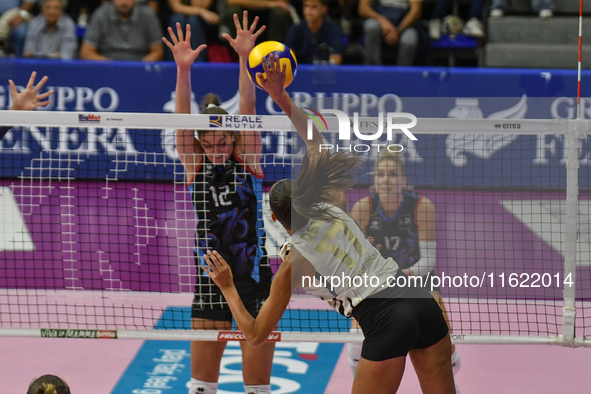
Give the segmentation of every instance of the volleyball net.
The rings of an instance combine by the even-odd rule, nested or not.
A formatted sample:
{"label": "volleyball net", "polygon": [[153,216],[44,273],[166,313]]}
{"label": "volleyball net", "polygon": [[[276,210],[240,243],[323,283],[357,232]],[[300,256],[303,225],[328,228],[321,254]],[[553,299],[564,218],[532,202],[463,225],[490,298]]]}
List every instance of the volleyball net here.
{"label": "volleyball net", "polygon": [[[16,125],[0,144],[2,166],[0,182],[0,335],[15,336],[216,340],[242,339],[235,327],[204,330],[191,326],[191,309],[197,280],[205,274],[196,266],[195,253],[197,215],[176,148],[176,129],[260,131],[263,147],[260,163],[264,171],[258,207],[260,227],[266,258],[260,261],[275,273],[280,263],[279,250],[288,237],[281,225],[271,219],[267,193],[274,182],[295,175],[306,146],[286,116],[199,115],[1,111],[2,124]],[[350,151],[361,156],[365,164],[356,176],[359,184],[346,193],[349,209],[359,200],[375,193],[375,164],[380,149],[398,152],[406,164],[406,191],[426,196],[436,208],[437,251],[434,275],[447,310],[453,341],[464,343],[544,343],[591,347],[591,262],[589,234],[591,192],[589,124],[588,120],[506,118],[476,119],[418,117],[414,125],[412,114],[349,117],[347,131],[336,113],[309,111],[310,121],[324,134],[325,150]],[[354,342],[362,340],[362,334],[349,332],[350,322],[324,302],[297,290],[270,341]],[[242,179],[249,174],[236,172],[228,190],[214,191],[216,203],[223,204],[241,190]],[[399,239],[392,236],[383,246],[394,250]],[[313,102],[308,108],[322,108]]]}

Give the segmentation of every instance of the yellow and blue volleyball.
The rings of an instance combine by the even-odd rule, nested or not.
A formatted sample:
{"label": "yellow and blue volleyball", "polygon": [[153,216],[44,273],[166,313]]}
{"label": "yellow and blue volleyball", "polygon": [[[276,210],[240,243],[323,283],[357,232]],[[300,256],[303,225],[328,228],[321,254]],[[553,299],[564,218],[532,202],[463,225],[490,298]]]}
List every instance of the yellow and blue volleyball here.
{"label": "yellow and blue volleyball", "polygon": [[276,41],[266,41],[255,46],[252,50],[249,55],[247,66],[248,73],[251,80],[258,88],[262,89],[257,73],[265,74],[262,63],[263,56],[267,61],[267,66],[269,63],[268,59],[270,55],[278,55],[281,67],[285,64],[286,66],[286,74],[285,87],[289,86],[295,77],[297,70],[297,60],[292,50],[286,45]]}

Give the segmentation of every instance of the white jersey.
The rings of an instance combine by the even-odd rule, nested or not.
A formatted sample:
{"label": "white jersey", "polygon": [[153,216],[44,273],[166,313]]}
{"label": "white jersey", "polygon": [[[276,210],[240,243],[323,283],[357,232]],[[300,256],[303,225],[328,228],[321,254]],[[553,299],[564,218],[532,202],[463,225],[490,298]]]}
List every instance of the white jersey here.
{"label": "white jersey", "polygon": [[341,209],[331,205],[327,205],[331,214],[338,218],[333,223],[314,220],[310,220],[307,225],[297,230],[291,237],[291,243],[314,267],[316,271],[315,278],[303,278],[303,287],[308,293],[327,301],[338,312],[349,317],[353,308],[359,304],[362,300],[387,288],[388,278],[395,277],[399,270],[398,264],[391,258],[385,259],[368,241],[355,221]]}

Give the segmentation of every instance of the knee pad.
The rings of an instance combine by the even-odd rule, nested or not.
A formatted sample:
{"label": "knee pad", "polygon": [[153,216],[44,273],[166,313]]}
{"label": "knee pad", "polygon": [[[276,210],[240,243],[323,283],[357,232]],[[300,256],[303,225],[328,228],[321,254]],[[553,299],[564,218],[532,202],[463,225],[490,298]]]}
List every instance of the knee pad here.
{"label": "knee pad", "polygon": [[217,394],[218,382],[206,382],[191,378],[189,388],[188,394]]}
{"label": "knee pad", "polygon": [[245,385],[245,394],[271,394],[271,386],[270,384],[268,385]]}

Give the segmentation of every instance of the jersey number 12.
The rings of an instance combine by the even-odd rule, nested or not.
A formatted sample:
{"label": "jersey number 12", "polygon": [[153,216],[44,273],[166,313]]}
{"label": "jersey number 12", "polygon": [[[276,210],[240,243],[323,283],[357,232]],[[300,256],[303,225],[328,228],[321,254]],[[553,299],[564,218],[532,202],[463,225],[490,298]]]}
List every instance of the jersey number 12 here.
{"label": "jersey number 12", "polygon": [[212,196],[214,201],[215,207],[223,206],[227,206],[231,204],[231,201],[227,201],[226,199],[228,194],[229,194],[230,190],[228,185],[219,188],[219,190],[214,186],[211,186],[210,189],[212,193]]}

